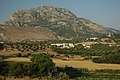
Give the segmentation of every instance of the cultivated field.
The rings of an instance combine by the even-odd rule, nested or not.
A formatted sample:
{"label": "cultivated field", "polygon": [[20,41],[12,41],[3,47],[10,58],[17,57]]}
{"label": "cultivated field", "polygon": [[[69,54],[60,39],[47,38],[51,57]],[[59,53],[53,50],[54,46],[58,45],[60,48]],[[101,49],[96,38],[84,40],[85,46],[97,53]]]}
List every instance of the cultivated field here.
{"label": "cultivated field", "polygon": [[[75,68],[88,68],[89,70],[102,69],[120,69],[120,65],[118,64],[100,64],[94,63],[90,60],[78,61],[73,60],[67,61],[59,59],[54,58],[52,59],[53,61],[56,65],[57,66],[61,67],[65,67],[67,64],[67,66],[71,66]],[[13,58],[5,59],[5,61],[10,61],[23,62],[30,62],[30,58],[29,58],[15,57],[17,58]]]}

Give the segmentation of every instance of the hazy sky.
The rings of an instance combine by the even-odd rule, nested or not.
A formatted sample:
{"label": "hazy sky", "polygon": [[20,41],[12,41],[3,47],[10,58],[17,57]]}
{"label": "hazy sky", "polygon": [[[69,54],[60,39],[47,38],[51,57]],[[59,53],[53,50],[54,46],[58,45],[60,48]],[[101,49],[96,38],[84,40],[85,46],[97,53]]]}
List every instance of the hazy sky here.
{"label": "hazy sky", "polygon": [[19,9],[28,9],[38,7],[42,5],[46,5],[60,7],[69,9],[71,11],[79,17],[83,17],[92,21],[98,23],[107,27],[111,27],[117,29],[119,29],[120,31],[120,0],[0,0],[0,23],[5,23],[3,22],[9,20],[9,16],[15,11]]}

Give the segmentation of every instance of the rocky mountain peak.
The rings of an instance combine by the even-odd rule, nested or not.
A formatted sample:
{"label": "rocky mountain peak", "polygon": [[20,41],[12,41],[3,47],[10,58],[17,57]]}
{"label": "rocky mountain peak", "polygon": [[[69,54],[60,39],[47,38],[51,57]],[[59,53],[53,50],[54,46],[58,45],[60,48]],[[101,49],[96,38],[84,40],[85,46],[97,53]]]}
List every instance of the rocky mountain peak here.
{"label": "rocky mountain peak", "polygon": [[[73,18],[76,17],[72,12],[67,9],[63,8],[61,8],[50,6],[43,6],[36,8],[32,9],[32,10],[42,13],[40,12],[49,13],[49,15],[53,15],[51,16],[55,15],[58,16],[58,15],[62,17],[66,16],[68,16],[69,19],[69,17]],[[66,17],[64,17],[66,18],[68,18]],[[47,14],[46,13],[46,15],[47,15]]]}
{"label": "rocky mountain peak", "polygon": [[[55,34],[61,38],[62,37],[63,39],[66,38],[72,39],[73,38],[84,36],[95,36],[103,34],[107,34],[111,33],[109,34],[115,33],[113,34],[119,33],[120,31],[116,30],[115,29],[113,33],[113,30],[111,29],[109,29],[103,26],[93,22],[87,19],[83,18],[76,17],[75,14],[74,14],[70,11],[68,9],[55,7],[49,6],[43,6],[35,8],[34,8],[27,10],[18,10],[14,12],[11,16],[10,20],[6,22],[6,25],[12,26],[12,28],[14,27],[23,28],[25,27],[30,28],[32,27],[33,29],[37,27],[37,28],[39,27],[41,31],[41,27],[42,28],[48,29],[50,32],[54,32],[50,34],[54,34],[53,33]],[[34,29],[37,31],[39,30]],[[30,31],[29,28],[28,31]],[[33,34],[35,32],[34,30]]]}
{"label": "rocky mountain peak", "polygon": [[[12,26],[26,26],[26,23],[29,23],[33,21],[37,21],[42,19],[42,20],[46,19],[44,20],[50,20],[48,21],[53,22],[59,20],[71,19],[75,19],[76,17],[73,13],[68,10],[64,8],[58,8],[50,6],[40,6],[42,7],[35,8],[28,10],[18,10],[11,15],[10,20],[8,23]],[[13,24],[10,24],[11,23]]]}

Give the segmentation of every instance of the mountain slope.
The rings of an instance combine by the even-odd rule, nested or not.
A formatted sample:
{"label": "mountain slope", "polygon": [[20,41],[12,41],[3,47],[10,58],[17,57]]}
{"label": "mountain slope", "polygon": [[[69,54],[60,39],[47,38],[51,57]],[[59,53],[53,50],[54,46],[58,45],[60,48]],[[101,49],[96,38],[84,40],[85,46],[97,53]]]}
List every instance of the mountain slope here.
{"label": "mountain slope", "polygon": [[57,40],[58,38],[56,34],[50,30],[42,27],[36,27],[34,28],[30,27],[32,28],[28,27],[23,27],[25,28],[17,27],[11,27],[7,25],[0,25],[0,36],[1,40],[17,41],[26,40],[26,39],[29,40]]}
{"label": "mountain slope", "polygon": [[95,23],[94,23],[91,21],[84,18],[79,18],[80,21],[87,27],[94,31],[94,32],[106,34],[110,31],[106,30],[106,28],[101,25],[99,25]]}

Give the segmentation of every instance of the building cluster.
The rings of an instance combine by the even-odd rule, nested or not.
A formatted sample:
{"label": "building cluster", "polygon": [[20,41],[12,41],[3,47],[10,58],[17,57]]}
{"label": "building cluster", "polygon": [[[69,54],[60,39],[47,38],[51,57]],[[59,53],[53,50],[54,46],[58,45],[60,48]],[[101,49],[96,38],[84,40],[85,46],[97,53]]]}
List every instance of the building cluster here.
{"label": "building cluster", "polygon": [[62,48],[73,48],[74,46],[74,44],[72,43],[54,43],[50,45],[56,46]]}

